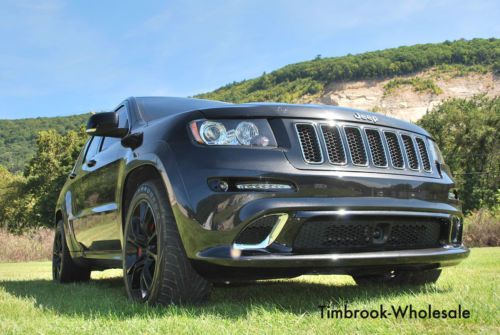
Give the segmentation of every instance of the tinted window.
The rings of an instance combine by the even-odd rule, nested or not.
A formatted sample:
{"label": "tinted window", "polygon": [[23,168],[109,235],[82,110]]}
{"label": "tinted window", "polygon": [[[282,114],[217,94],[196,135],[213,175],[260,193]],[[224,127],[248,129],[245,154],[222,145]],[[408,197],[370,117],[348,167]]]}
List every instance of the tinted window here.
{"label": "tinted window", "polygon": [[99,151],[100,146],[102,137],[98,136],[92,138],[89,146],[88,147],[84,161],[86,162],[92,159]]}
{"label": "tinted window", "polygon": [[[126,108],[123,106],[116,112],[118,113],[119,123],[119,127],[122,128],[129,128],[129,124],[127,112]],[[119,142],[120,140],[119,138],[105,137],[102,146],[101,151],[105,150],[115,143]]]}

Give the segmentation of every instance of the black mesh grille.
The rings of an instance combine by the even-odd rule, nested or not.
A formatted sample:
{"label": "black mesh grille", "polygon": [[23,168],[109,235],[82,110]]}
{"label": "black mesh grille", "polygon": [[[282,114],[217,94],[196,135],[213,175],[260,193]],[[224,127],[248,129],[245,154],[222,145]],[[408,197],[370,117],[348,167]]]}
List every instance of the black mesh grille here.
{"label": "black mesh grille", "polygon": [[297,124],[296,126],[301,146],[303,152],[304,158],[307,162],[314,163],[318,163],[322,162],[322,156],[321,151],[316,134],[314,126],[310,124]]}
{"label": "black mesh grille", "polygon": [[430,160],[428,154],[424,141],[422,138],[416,138],[416,141],[418,148],[420,156],[423,166],[424,170],[430,172],[431,170]]}
{"label": "black mesh grille", "polygon": [[387,166],[387,160],[384,149],[381,137],[379,131],[372,129],[367,129],[365,130],[368,141],[373,162],[374,166],[383,167]]}
{"label": "black mesh grille", "polygon": [[338,127],[334,126],[328,126],[324,125],[321,127],[327,149],[328,156],[331,163],[336,164],[346,164],[346,157]]}
{"label": "black mesh grille", "polygon": [[303,253],[314,252],[346,252],[388,250],[405,250],[426,248],[440,246],[441,224],[437,219],[429,218],[362,218],[358,217],[347,220],[336,218],[330,220],[312,221],[305,221],[295,239],[293,247],[295,252]]}
{"label": "black mesh grille", "polygon": [[391,132],[385,132],[385,136],[388,146],[391,158],[392,165],[397,168],[402,168],[404,167],[404,163],[401,148],[396,134]]}
{"label": "black mesh grille", "polygon": [[238,236],[235,241],[235,243],[244,244],[257,244],[261,242],[270,234],[272,229],[277,221],[278,216],[273,215],[269,216],[263,217],[249,224]]}
{"label": "black mesh grille", "polygon": [[359,128],[351,127],[344,127],[345,131],[353,163],[357,165],[367,165],[367,159],[366,150],[363,143],[361,132]]}
{"label": "black mesh grille", "polygon": [[407,135],[402,135],[402,138],[405,149],[407,155],[409,167],[412,169],[418,169],[419,165],[418,163],[417,156],[413,142],[411,137]]}

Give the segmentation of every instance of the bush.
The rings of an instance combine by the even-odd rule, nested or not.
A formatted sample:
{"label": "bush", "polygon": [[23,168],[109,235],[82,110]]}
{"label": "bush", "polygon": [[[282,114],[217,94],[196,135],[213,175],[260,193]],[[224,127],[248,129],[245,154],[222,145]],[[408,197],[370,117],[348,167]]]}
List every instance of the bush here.
{"label": "bush", "polygon": [[465,218],[464,235],[464,244],[469,247],[477,247],[500,246],[500,212],[493,211],[485,209],[481,209],[474,212]]}

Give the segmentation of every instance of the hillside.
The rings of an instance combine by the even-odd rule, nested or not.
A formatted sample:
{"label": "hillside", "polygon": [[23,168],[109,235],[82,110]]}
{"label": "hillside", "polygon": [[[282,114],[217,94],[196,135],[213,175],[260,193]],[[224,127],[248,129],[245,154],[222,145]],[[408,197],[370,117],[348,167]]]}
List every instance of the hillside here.
{"label": "hillside", "polygon": [[[461,40],[436,44],[425,44],[401,47],[334,58],[324,58],[318,57],[314,60],[289,65],[257,78],[230,84],[209,93],[200,94],[195,97],[234,102],[265,101],[297,102],[302,100],[304,96],[320,98],[332,83],[339,83],[362,80],[379,79],[385,79],[414,74],[434,68],[462,73],[491,71],[498,72],[500,68],[500,39],[485,39]],[[427,81],[413,82],[419,91],[431,90],[437,92],[433,82]]]}
{"label": "hillside", "polygon": [[[317,58],[313,60],[289,65],[257,78],[233,83],[208,93],[200,94],[194,97],[234,102],[265,101],[330,104],[372,110],[410,121],[417,121],[428,111],[446,99],[454,97],[467,98],[479,93],[484,93],[490,96],[499,96],[500,39],[484,39],[463,40],[434,44],[425,44],[408,46],[334,58]],[[24,165],[33,154],[37,132],[49,128],[55,128],[60,133],[75,130],[84,125],[88,114],[67,117],[14,120],[0,120],[0,165],[4,165],[12,172],[22,171]]]}
{"label": "hillside", "polygon": [[18,172],[22,171],[26,162],[31,158],[35,151],[36,147],[36,141],[38,132],[42,130],[55,129],[58,133],[62,134],[72,130],[78,130],[85,124],[88,118],[89,114],[76,115],[65,117],[52,117],[34,118],[14,120],[0,120],[0,164],[6,167],[12,172]]}

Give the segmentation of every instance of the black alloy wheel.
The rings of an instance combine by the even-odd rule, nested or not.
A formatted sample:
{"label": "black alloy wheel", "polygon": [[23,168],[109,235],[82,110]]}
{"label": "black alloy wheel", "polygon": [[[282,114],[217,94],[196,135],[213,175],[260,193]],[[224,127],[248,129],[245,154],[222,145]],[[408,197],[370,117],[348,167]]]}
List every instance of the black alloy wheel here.
{"label": "black alloy wheel", "polygon": [[156,220],[151,206],[146,199],[142,199],[134,207],[130,223],[127,228],[126,237],[126,252],[125,259],[127,280],[129,284],[130,290],[135,299],[145,301],[150,297],[155,279],[156,270],[158,262],[158,249],[157,226]]}
{"label": "black alloy wheel", "polygon": [[186,254],[178,230],[174,215],[165,189],[161,180],[148,180],[138,186],[127,207],[127,213],[124,230],[124,247],[122,252],[124,284],[128,297],[134,301],[154,305],[187,304],[202,302],[208,298],[211,288],[211,284],[196,272]]}
{"label": "black alloy wheel", "polygon": [[87,281],[90,279],[91,269],[81,264],[77,264],[71,257],[66,241],[63,221],[59,221],[57,225],[54,237],[52,259],[52,277],[55,282],[61,283],[78,282]]}
{"label": "black alloy wheel", "polygon": [[53,246],[52,265],[52,270],[53,280],[58,281],[60,280],[61,274],[62,265],[63,251],[63,238],[61,232],[58,230],[56,230]]}

